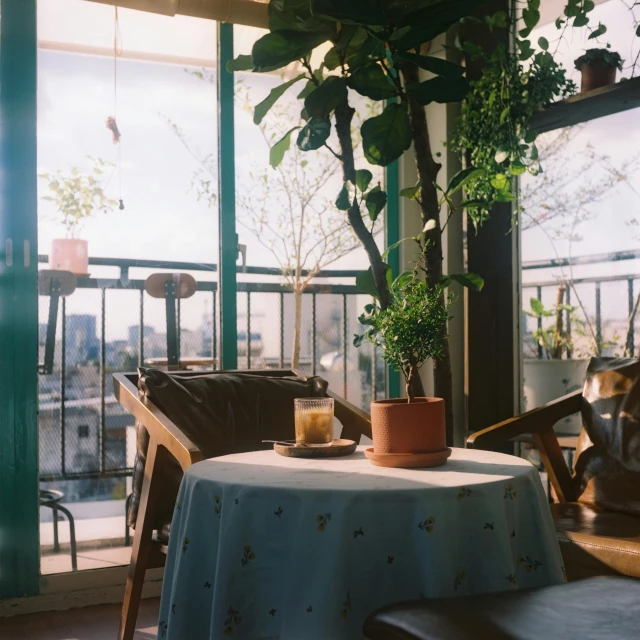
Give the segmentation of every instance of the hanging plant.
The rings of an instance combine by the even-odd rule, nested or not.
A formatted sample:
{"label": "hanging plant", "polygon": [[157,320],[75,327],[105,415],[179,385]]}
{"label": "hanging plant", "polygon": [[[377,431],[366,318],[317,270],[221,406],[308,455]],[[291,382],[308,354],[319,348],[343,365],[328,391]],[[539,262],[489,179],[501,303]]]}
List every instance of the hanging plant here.
{"label": "hanging plant", "polygon": [[[502,45],[486,57],[481,78],[471,83],[471,89],[462,108],[460,121],[451,143],[456,151],[469,153],[471,166],[485,171],[466,187],[466,197],[472,201],[485,204],[469,210],[469,216],[476,226],[488,218],[491,202],[510,202],[516,199],[513,190],[514,178],[526,172],[536,175],[542,171],[535,142],[537,134],[530,126],[531,117],[545,105],[573,94],[576,90],[575,83],[566,77],[566,72],[547,50],[548,42],[541,37],[538,44],[543,50],[536,53],[528,40],[518,41],[520,54],[510,53]],[[528,69],[522,63],[531,60]]]}

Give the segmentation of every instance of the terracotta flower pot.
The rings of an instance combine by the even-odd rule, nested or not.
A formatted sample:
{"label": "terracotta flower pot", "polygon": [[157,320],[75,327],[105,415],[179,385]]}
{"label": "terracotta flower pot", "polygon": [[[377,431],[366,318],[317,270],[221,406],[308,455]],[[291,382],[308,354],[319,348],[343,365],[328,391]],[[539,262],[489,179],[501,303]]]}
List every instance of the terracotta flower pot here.
{"label": "terracotta flower pot", "polygon": [[581,93],[583,93],[597,88],[613,84],[616,82],[617,67],[609,67],[585,65],[581,69]]}
{"label": "terracotta flower pot", "polygon": [[88,244],[86,240],[76,239],[57,239],[52,241],[49,259],[50,269],[69,271],[76,275],[86,275],[88,272]]}
{"label": "terracotta flower pot", "polygon": [[415,402],[407,403],[406,399],[391,399],[373,402],[371,406],[371,416],[374,453],[419,453],[441,451],[446,448],[445,407],[443,398],[416,398]]}

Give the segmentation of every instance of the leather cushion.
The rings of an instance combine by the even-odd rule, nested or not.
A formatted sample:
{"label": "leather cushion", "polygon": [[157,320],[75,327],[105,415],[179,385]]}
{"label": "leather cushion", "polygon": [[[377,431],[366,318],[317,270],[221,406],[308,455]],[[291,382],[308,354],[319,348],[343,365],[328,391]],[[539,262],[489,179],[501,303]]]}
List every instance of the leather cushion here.
{"label": "leather cushion", "polygon": [[525,589],[486,595],[432,600],[423,600],[387,606],[371,614],[364,625],[365,636],[371,640],[541,640],[567,640],[573,638],[593,640],[635,640],[639,637],[638,606],[640,599],[640,581],[623,578],[600,577],[571,583],[536,589]]}
{"label": "leather cushion", "polygon": [[[140,391],[170,419],[208,458],[235,453],[272,448],[272,444],[261,443],[263,439],[292,439],[295,434],[293,400],[300,397],[322,397],[326,395],[327,382],[318,376],[305,380],[300,378],[229,372],[197,375],[171,374],[158,370],[140,368],[138,384]],[[161,506],[154,527],[159,530],[158,537],[165,538],[182,475],[182,471],[177,462],[172,460],[163,471],[165,500]],[[138,510],[149,438],[146,428],[138,422],[137,427],[137,452],[133,481],[133,493],[128,513],[129,526],[135,527]]]}
{"label": "leather cushion", "polygon": [[583,393],[582,413],[584,428],[578,443],[575,466],[575,482],[579,500],[599,505],[605,508],[640,516],[640,360],[616,358],[593,358],[588,366]]}
{"label": "leather cushion", "polygon": [[640,518],[623,513],[607,510],[595,505],[580,503],[563,503],[550,505],[568,579],[575,580],[598,575],[621,575],[640,578]]}

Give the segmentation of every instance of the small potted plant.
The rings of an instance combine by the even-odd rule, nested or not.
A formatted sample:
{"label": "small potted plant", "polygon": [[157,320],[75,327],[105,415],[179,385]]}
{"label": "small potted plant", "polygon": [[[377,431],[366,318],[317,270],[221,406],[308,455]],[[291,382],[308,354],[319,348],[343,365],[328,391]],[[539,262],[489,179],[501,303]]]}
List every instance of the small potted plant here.
{"label": "small potted plant", "polygon": [[[530,310],[524,313],[542,323],[532,334],[532,357],[525,357],[523,362],[524,392],[525,409],[531,409],[581,388],[583,384],[589,360],[584,358],[575,358],[573,339],[564,322],[565,316],[571,320],[572,331],[584,334],[583,323],[575,313],[577,308],[563,303],[567,285],[562,284],[558,287],[555,306],[547,309],[537,297],[530,300]],[[559,432],[567,434],[578,434],[582,426],[580,416],[569,416],[556,426]]]}
{"label": "small potted plant", "polygon": [[581,83],[581,92],[586,92],[597,88],[615,83],[617,70],[622,70],[623,66],[623,61],[618,53],[605,48],[596,48],[587,50],[584,54],[575,60],[575,66],[577,70],[581,71],[582,78]]}
{"label": "small potted plant", "polygon": [[49,263],[51,269],[70,271],[77,275],[86,275],[88,271],[88,244],[86,240],[78,238],[77,234],[87,219],[97,212],[108,213],[117,205],[116,201],[108,198],[105,193],[100,181],[106,168],[113,166],[103,160],[90,158],[92,165],[90,170],[84,173],[75,166],[67,171],[58,170],[52,173],[43,173],[38,176],[47,182],[49,194],[41,199],[55,203],[58,216],[66,231],[66,237],[52,240]]}
{"label": "small potted plant", "polygon": [[453,297],[445,294],[446,282],[432,286],[419,277],[425,266],[425,258],[429,243],[424,243],[413,270],[398,277],[390,286],[390,303],[383,311],[376,303],[365,306],[365,313],[360,316],[360,323],[368,327],[364,335],[355,336],[354,343],[358,347],[365,339],[382,349],[383,358],[405,377],[407,398],[381,400],[370,404],[374,454],[418,453],[434,453],[446,450],[446,433],[444,401],[440,398],[415,397],[413,383],[418,376],[420,367],[429,359],[438,359],[442,356],[447,336],[447,325]]}

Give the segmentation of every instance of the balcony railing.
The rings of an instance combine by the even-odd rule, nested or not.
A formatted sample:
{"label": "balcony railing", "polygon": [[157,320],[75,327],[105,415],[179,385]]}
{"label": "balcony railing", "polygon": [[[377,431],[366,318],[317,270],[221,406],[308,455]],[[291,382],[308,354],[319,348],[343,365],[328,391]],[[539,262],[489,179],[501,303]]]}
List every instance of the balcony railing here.
{"label": "balcony railing", "polygon": [[[53,374],[40,377],[40,459],[41,481],[49,482],[83,479],[117,480],[131,474],[135,448],[133,420],[118,404],[113,395],[110,373],[141,366],[151,357],[166,356],[165,336],[154,328],[164,328],[165,319],[156,302],[144,292],[145,279],[129,277],[132,269],[192,272],[197,281],[196,295],[176,304],[177,335],[182,354],[210,357],[216,362],[218,355],[218,285],[210,278],[217,265],[182,262],[93,258],[89,264],[102,271],[107,266],[117,271],[110,277],[78,277],[76,292],[69,299],[61,298]],[[383,393],[386,385],[386,370],[380,357],[371,346],[357,351],[351,344],[352,333],[359,329],[357,317],[366,299],[354,285],[340,283],[340,279],[353,279],[357,271],[333,270],[319,273],[317,279],[334,281],[308,285],[303,294],[305,344],[302,348],[299,369],[308,374],[318,374],[328,379],[332,387],[356,404],[364,406]],[[278,281],[266,282],[238,282],[238,369],[290,367],[292,293]],[[188,344],[189,333],[182,328],[186,304],[193,319],[195,298],[206,308],[194,344]],[[136,319],[128,326],[129,340],[107,340],[116,313]],[[74,314],[70,309],[79,291],[96,296],[91,313]],[[280,276],[280,270],[260,267],[246,267],[239,270],[239,279],[260,275],[262,280]],[[260,329],[255,304],[268,309],[266,324]],[[266,345],[265,325],[272,335]],[[41,347],[46,332],[41,326]],[[46,264],[48,256],[40,256],[39,261]]]}

